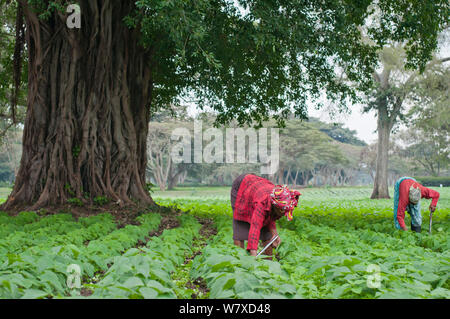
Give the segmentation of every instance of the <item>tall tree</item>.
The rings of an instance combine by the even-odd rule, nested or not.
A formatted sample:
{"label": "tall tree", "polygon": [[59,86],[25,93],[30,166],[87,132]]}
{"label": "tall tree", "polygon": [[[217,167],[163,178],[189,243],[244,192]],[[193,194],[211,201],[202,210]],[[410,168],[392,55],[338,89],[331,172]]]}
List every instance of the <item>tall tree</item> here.
{"label": "tall tree", "polygon": [[[448,19],[448,4],[447,0],[420,2],[392,0],[364,1],[332,0],[320,1],[298,0],[293,1],[267,0],[238,1],[244,10],[240,10],[232,0],[142,0],[138,1],[78,0],[81,13],[81,28],[77,28],[79,14],[66,0],[18,0],[17,21],[24,19],[26,46],[29,58],[28,97],[21,164],[14,188],[2,209],[33,208],[64,204],[69,196],[68,189],[81,199],[87,192],[91,197],[106,196],[123,205],[136,203],[149,204],[153,202],[145,187],[146,142],[150,109],[174,103],[184,94],[196,95],[200,107],[208,105],[218,111],[218,122],[223,123],[235,119],[241,124],[255,121],[260,124],[272,115],[280,124],[291,108],[297,116],[306,118],[306,99],[317,99],[325,89],[329,98],[345,104],[349,98],[356,99],[355,88],[338,81],[336,66],[345,69],[347,77],[363,89],[369,88],[376,61],[376,51],[388,41],[408,41],[407,55],[410,66],[423,66],[436,46],[435,39],[444,16]],[[369,29],[374,45],[361,41],[361,28],[373,12],[370,6],[374,3],[381,9],[383,20]]]}
{"label": "tall tree", "polygon": [[[408,106],[415,95],[414,90],[415,84],[421,72],[416,71],[407,70],[406,57],[406,53],[403,45],[398,44],[384,48],[380,55],[382,67],[381,72],[374,72],[375,85],[373,91],[369,94],[367,106],[364,111],[376,110],[377,115],[378,147],[377,151],[376,170],[372,199],[389,198],[388,179],[388,169],[389,147],[390,137],[393,130],[400,121],[405,120],[408,110]],[[433,67],[433,65],[446,62],[448,59],[435,59],[423,68],[426,70]]]}
{"label": "tall tree", "polygon": [[[403,148],[398,144],[394,141],[390,141],[388,150],[389,156],[388,168],[387,177],[387,184],[392,186],[395,182],[396,179],[402,175],[412,175],[411,172],[412,167],[409,159],[404,156],[405,153]],[[369,145],[362,149],[360,155],[359,166],[361,170],[366,172],[370,175],[372,182],[375,181],[376,176],[378,143],[374,143]]]}

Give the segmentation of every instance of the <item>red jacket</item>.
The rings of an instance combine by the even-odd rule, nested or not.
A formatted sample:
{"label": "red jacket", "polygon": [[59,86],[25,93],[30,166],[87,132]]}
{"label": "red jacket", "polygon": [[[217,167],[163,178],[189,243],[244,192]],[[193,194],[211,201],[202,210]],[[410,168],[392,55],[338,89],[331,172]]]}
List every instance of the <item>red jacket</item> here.
{"label": "red jacket", "polygon": [[414,183],[414,187],[418,187],[421,191],[421,198],[432,199],[431,205],[436,206],[440,195],[438,192],[423,186],[417,182],[416,182],[411,179],[407,179],[402,181],[399,188],[399,201],[397,213],[397,219],[399,223],[403,230],[407,229],[404,221],[406,208],[409,204],[409,190]]}
{"label": "red jacket", "polygon": [[250,250],[257,250],[259,241],[261,228],[267,226],[271,229],[276,230],[276,219],[271,218],[270,214],[272,206],[270,196],[272,193],[275,186],[273,183],[266,179],[253,175],[248,174],[241,182],[236,199],[235,208],[233,217],[237,220],[248,222],[250,226],[247,249]]}

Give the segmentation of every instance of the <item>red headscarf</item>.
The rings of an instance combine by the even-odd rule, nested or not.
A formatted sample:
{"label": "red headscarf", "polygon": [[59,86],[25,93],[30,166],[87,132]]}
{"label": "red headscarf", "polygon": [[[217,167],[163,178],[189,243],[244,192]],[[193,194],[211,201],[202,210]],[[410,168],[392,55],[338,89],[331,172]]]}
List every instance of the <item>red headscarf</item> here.
{"label": "red headscarf", "polygon": [[271,201],[273,205],[275,205],[284,211],[285,215],[290,222],[293,218],[293,212],[294,208],[298,205],[299,198],[302,194],[296,190],[292,191],[286,186],[276,185],[271,196]]}

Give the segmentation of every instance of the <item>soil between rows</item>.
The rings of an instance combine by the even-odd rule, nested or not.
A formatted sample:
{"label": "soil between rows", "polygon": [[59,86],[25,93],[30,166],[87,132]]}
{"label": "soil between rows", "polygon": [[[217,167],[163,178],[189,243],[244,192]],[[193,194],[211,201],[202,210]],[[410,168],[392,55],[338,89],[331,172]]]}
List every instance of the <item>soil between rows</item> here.
{"label": "soil between rows", "polygon": [[[218,232],[214,225],[214,221],[212,219],[196,217],[198,221],[202,226],[199,232],[202,241],[198,248],[198,250],[191,256],[186,257],[184,264],[186,265],[192,261],[196,257],[202,254],[203,248],[207,245],[207,241],[210,237],[215,236]],[[191,289],[198,292],[193,293],[191,296],[192,299],[198,299],[201,294],[206,295],[210,291],[204,279],[200,277],[193,280],[188,280],[185,287],[188,289]]]}
{"label": "soil between rows", "polygon": [[[47,210],[41,210],[36,212],[40,217],[44,217],[63,213],[70,214],[77,220],[82,217],[89,217],[104,213],[108,213],[113,216],[117,224],[117,228],[120,229],[128,225],[140,225],[136,218],[143,214],[150,213],[159,213],[162,217],[160,224],[157,230],[150,232],[144,241],[139,240],[135,247],[144,247],[152,237],[158,237],[166,230],[177,228],[180,224],[177,217],[184,213],[180,210],[174,207],[157,206],[145,207],[127,207],[119,208],[118,205],[110,203],[101,207],[94,206],[84,207],[75,207],[71,205],[60,206],[56,208]],[[199,232],[199,238],[201,242],[198,246],[196,252],[191,256],[186,257],[184,263],[185,265],[192,261],[195,257],[202,254],[202,250],[207,244],[207,240],[212,236],[216,235],[217,231],[215,227],[213,219],[195,217],[202,226]],[[192,299],[196,299],[202,294],[207,294],[209,290],[203,277],[187,281],[185,288],[194,290],[198,292],[192,294]],[[97,279],[89,278],[83,278],[82,284],[93,283],[98,283],[107,271],[98,271],[93,275]],[[90,297],[94,292],[88,288],[82,287],[79,294],[84,297]],[[88,245],[90,241],[88,240],[83,244]],[[108,268],[112,266],[108,264]]]}
{"label": "soil between rows", "polygon": [[152,237],[157,237],[161,236],[164,231],[167,230],[176,228],[180,226],[180,223],[176,217],[178,215],[167,215],[162,218],[158,229],[154,231],[151,231],[145,239],[144,241],[139,240],[135,248],[144,247],[145,247]]}

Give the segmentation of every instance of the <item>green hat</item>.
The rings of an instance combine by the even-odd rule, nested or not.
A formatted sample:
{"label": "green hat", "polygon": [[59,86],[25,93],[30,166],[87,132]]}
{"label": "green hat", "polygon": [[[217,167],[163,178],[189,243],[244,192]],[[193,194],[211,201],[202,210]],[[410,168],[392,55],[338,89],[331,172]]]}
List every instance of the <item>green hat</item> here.
{"label": "green hat", "polygon": [[420,188],[415,188],[414,186],[410,186],[412,187],[409,190],[409,200],[411,204],[416,205],[417,205],[421,198],[421,192]]}

